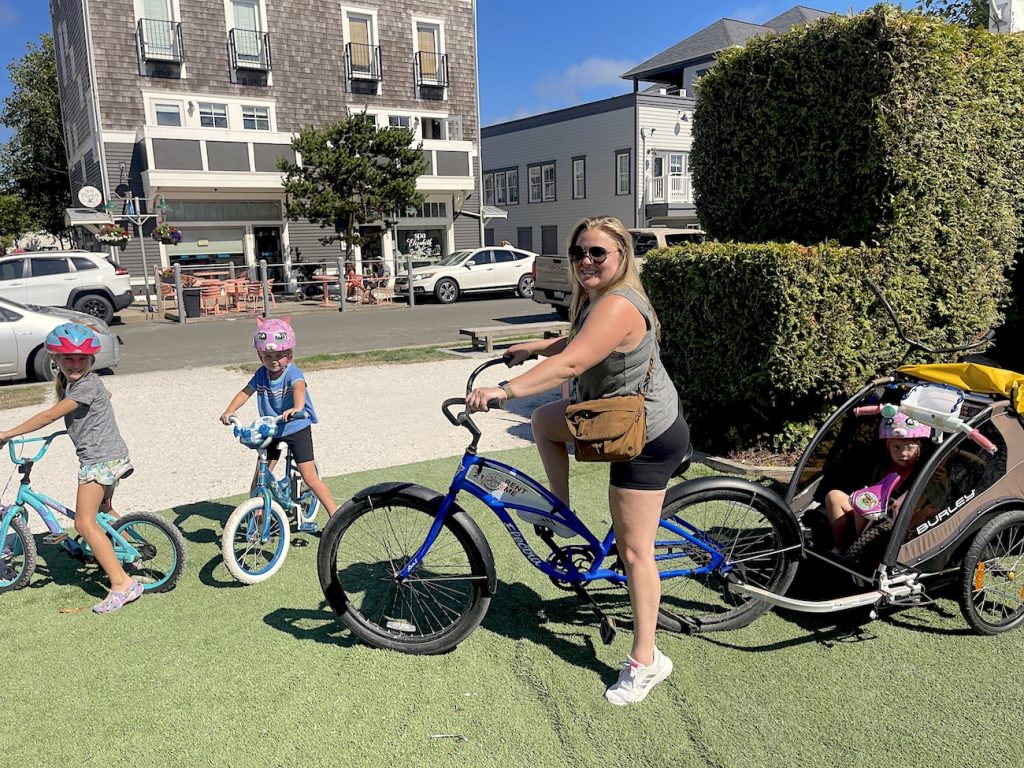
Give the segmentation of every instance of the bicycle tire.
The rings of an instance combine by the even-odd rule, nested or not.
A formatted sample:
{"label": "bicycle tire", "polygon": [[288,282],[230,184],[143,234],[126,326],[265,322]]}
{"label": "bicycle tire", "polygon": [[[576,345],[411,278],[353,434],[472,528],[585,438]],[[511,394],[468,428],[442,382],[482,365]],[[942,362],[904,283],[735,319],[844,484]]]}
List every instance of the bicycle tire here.
{"label": "bicycle tire", "polygon": [[894,526],[894,521],[887,518],[877,522],[869,528],[853,542],[844,554],[845,559],[860,566],[875,566],[880,562],[884,554],[885,548]]}
{"label": "bicycle tire", "polygon": [[[720,486],[705,481],[695,490],[667,500],[662,511],[662,520],[673,519],[693,535],[711,542],[726,558],[722,566],[704,575],[672,577],[662,581],[662,595],[658,626],[672,631],[699,632],[734,630],[746,626],[772,608],[769,604],[728,588],[732,579],[783,595],[795,576],[800,552],[800,534],[785,517],[786,512],[769,498],[754,491],[737,487],[735,478],[723,478]],[[655,555],[685,555],[684,559],[658,559],[659,570],[701,567],[708,563],[709,553],[660,526]]]}
{"label": "bicycle tire", "polygon": [[142,553],[142,559],[130,562],[125,561],[126,556],[115,541],[114,548],[127,573],[141,583],[146,592],[160,593],[172,590],[182,575],[187,557],[187,550],[184,538],[178,527],[158,514],[148,512],[133,512],[120,517],[111,524],[114,530]]}
{"label": "bicycle tire", "polygon": [[250,585],[260,583],[269,579],[283,566],[290,546],[290,530],[287,516],[276,501],[270,501],[271,515],[270,534],[266,542],[261,540],[262,524],[255,513],[264,511],[264,498],[260,496],[251,498],[236,507],[225,523],[221,548],[223,560],[230,574],[239,582]]}
{"label": "bicycle tire", "polygon": [[21,589],[29,583],[35,570],[37,561],[37,552],[34,539],[24,522],[20,519],[16,518],[11,520],[5,540],[0,542],[0,593]]}
{"label": "bicycle tire", "polygon": [[961,612],[972,629],[983,635],[994,635],[1012,630],[1024,623],[1024,562],[1024,510],[1012,510],[1000,514],[984,525],[972,540],[961,567],[961,592],[959,598]]}
{"label": "bicycle tire", "polygon": [[[412,574],[400,585],[393,577],[421,545],[439,509],[441,496],[432,501],[401,494],[385,498],[363,497],[347,504],[326,523],[317,554],[318,571],[321,586],[329,604],[354,635],[370,646],[419,655],[444,653],[454,648],[480,624],[490,605],[488,582],[493,576],[493,561],[488,547],[472,520],[459,511],[448,516],[434,544]],[[474,540],[479,536],[485,550]]]}

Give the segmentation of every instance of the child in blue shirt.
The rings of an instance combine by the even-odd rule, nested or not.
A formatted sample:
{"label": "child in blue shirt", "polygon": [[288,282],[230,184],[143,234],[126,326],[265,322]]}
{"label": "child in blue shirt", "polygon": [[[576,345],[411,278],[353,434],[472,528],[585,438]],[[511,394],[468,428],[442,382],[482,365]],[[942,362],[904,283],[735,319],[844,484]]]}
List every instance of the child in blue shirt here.
{"label": "child in blue shirt", "polygon": [[[334,514],[336,505],[330,490],[319,476],[315,463],[310,425],[318,422],[302,372],[292,361],[296,338],[288,317],[281,319],[257,320],[257,329],[254,335],[254,345],[262,364],[245,387],[235,395],[220,418],[222,423],[228,424],[230,418],[253,394],[257,395],[259,416],[287,417],[302,411],[306,416],[285,420],[279,427],[277,436],[268,447],[269,469],[273,469],[281,454],[281,443],[286,444],[303,480],[330,515]],[[257,478],[254,474],[252,489],[256,486]]]}

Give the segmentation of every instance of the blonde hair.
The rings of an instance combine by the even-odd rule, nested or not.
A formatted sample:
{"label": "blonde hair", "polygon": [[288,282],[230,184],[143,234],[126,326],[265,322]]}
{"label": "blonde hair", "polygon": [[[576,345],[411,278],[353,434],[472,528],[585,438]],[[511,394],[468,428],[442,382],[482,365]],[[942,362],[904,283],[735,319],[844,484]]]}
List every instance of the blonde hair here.
{"label": "blonde hair", "polygon": [[[614,240],[621,255],[619,266],[614,276],[607,286],[600,290],[598,298],[609,292],[622,288],[630,288],[640,296],[650,311],[656,338],[660,339],[660,322],[640,279],[633,248],[633,239],[621,220],[610,216],[588,217],[577,223],[569,236],[567,248],[573,246],[584,232],[590,230],[599,230]],[[585,302],[588,298],[588,293],[580,284],[575,271],[576,267],[570,262],[572,293],[570,303],[570,322],[574,323]]]}

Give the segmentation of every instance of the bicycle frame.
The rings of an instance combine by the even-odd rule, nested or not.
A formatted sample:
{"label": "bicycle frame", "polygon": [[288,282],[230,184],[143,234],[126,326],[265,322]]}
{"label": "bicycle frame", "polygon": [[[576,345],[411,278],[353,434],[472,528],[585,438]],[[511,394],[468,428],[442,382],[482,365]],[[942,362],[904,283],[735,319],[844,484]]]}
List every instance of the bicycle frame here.
{"label": "bicycle frame", "polygon": [[[53,439],[62,435],[67,435],[66,431],[60,431],[44,437],[12,439],[8,445],[12,461],[17,465],[22,476],[14,504],[7,508],[0,523],[0,541],[5,541],[11,521],[19,515],[26,526],[29,522],[29,508],[35,511],[53,536],[62,535],[64,530],[53,513],[60,513],[73,521],[76,516],[75,511],[43,493],[30,488],[30,476],[33,465],[42,458]],[[105,511],[104,507],[109,508],[109,498],[105,496],[97,516],[97,523],[110,538],[122,562],[131,562],[142,557],[142,553],[117,532],[111,524],[117,518]],[[19,458],[15,452],[15,446],[42,441],[43,446],[33,458]],[[88,546],[83,543],[82,547],[88,550]]]}
{"label": "bicycle frame", "polygon": [[[259,453],[257,474],[258,478],[257,484],[250,496],[254,498],[262,496],[264,504],[264,517],[261,537],[265,539],[269,536],[272,517],[270,513],[272,501],[276,501],[286,512],[294,511],[293,492],[295,483],[294,476],[297,471],[293,467],[292,458],[289,451],[286,458],[284,476],[280,481],[274,476],[269,467],[266,448],[260,448]],[[299,516],[296,511],[296,525]]]}
{"label": "bicycle frame", "polygon": [[[467,450],[423,544],[397,575],[400,581],[409,577],[429,551],[454,507],[458,493],[465,491],[477,498],[495,513],[524,557],[536,568],[551,578],[572,583],[584,584],[599,580],[606,580],[616,584],[624,584],[626,580],[624,573],[602,566],[615,549],[614,531],[611,527],[601,540],[559,499],[525,473],[501,462],[476,455],[473,451]],[[536,513],[565,525],[586,540],[586,548],[594,555],[593,564],[586,570],[579,570],[569,557],[559,564],[538,555],[530,545],[509,513],[519,510]],[[719,568],[725,560],[725,556],[706,542],[673,521],[661,520],[660,527],[680,537],[671,541],[660,539],[655,541],[656,561],[661,562],[690,557],[694,547],[706,553],[708,562],[700,567],[658,571],[661,579],[707,574]],[[659,547],[664,548],[674,545],[683,547],[684,551],[657,555]],[[555,555],[568,549],[550,545]]]}

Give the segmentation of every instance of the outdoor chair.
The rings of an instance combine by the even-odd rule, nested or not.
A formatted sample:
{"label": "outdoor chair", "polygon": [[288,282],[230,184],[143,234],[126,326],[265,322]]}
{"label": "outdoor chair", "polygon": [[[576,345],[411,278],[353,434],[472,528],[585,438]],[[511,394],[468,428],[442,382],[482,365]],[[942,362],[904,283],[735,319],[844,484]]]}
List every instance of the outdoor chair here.
{"label": "outdoor chair", "polygon": [[222,314],[221,304],[222,292],[222,287],[219,282],[205,281],[207,283],[201,286],[201,292],[200,296],[201,300],[201,314],[210,314],[217,315]]}

